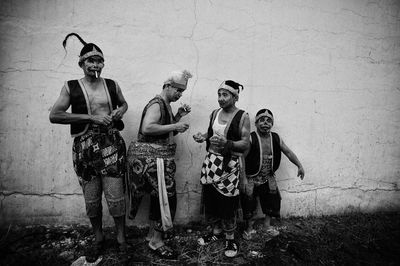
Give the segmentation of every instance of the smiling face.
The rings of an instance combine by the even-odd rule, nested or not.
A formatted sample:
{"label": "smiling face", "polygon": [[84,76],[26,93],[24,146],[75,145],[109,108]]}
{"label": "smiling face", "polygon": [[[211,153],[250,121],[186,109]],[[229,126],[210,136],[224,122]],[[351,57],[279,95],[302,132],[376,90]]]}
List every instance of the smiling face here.
{"label": "smiling face", "polygon": [[225,89],[219,89],[218,92],[218,102],[221,108],[225,109],[235,105],[235,103],[237,100],[235,96],[227,90]]}
{"label": "smiling face", "polygon": [[262,116],[262,117],[258,119],[255,123],[255,125],[259,133],[264,134],[266,134],[270,132],[273,126],[273,119],[270,117],[266,116]]}
{"label": "smiling face", "polygon": [[81,65],[82,70],[83,69],[85,76],[88,76],[95,77],[96,73],[95,73],[97,70],[99,76],[104,66],[104,60],[99,56],[91,56],[83,61]]}

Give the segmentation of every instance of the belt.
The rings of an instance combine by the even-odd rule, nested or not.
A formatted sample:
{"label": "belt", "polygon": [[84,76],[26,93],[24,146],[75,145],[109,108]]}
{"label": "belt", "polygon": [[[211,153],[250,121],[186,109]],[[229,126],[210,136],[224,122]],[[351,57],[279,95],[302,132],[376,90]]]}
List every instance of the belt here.
{"label": "belt", "polygon": [[110,135],[114,134],[114,132],[118,131],[114,126],[112,122],[109,126],[100,125],[96,124],[91,124],[88,129],[89,130],[93,132],[95,134],[106,134]]}

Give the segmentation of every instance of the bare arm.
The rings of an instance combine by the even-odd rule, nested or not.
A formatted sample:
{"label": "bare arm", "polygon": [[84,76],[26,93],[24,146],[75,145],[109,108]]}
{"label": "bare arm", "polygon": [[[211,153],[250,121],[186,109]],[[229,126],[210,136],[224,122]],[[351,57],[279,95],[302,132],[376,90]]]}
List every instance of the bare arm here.
{"label": "bare arm", "polygon": [[178,110],[175,116],[175,118],[174,116],[176,122],[179,122],[182,117],[187,115],[187,114],[191,112],[191,108],[190,106],[186,104],[182,104],[182,106],[178,108]]}
{"label": "bare arm", "polygon": [[142,133],[146,135],[162,135],[173,131],[177,131],[181,133],[185,131],[186,131],[189,126],[187,123],[177,122],[179,123],[164,125],[160,125],[159,122],[161,115],[160,106],[157,104],[152,104],[147,110],[142,122]]}
{"label": "bare arm", "polygon": [[120,103],[119,107],[111,112],[111,117],[112,115],[113,120],[120,120],[126,112],[128,108],[128,105],[122,93],[122,91],[118,85],[117,86],[117,95],[119,103]]}
{"label": "bare arm", "polygon": [[281,148],[282,152],[286,155],[289,160],[298,167],[298,175],[302,180],[304,177],[304,175],[305,173],[303,168],[302,165],[294,152],[285,144],[283,140],[282,140],[281,144]]}
{"label": "bare arm", "polygon": [[233,142],[232,149],[234,151],[242,152],[243,153],[247,151],[249,147],[250,141],[249,142],[250,132],[250,120],[248,114],[246,113],[244,118],[243,125],[241,131],[241,140]]}
{"label": "bare arm", "polygon": [[91,123],[91,122],[99,124],[108,125],[111,121],[111,116],[105,115],[97,115],[79,114],[75,114],[66,112],[70,105],[70,96],[65,86],[64,86],[61,91],[60,95],[49,114],[49,119],[51,123],[64,124],[87,123]]}

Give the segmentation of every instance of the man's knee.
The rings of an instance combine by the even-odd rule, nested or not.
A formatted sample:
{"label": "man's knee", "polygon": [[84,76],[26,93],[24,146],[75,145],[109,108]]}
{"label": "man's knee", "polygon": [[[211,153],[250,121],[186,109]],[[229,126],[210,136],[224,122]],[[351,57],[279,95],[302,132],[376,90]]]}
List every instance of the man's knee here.
{"label": "man's knee", "polygon": [[101,217],[102,215],[102,209],[101,198],[100,200],[92,201],[85,201],[86,209],[86,213],[89,218]]}

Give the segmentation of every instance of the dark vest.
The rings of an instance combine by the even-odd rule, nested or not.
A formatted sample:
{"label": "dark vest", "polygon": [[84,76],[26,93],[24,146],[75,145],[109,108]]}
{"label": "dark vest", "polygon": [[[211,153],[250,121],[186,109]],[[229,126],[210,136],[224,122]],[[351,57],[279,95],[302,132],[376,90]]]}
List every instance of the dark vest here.
{"label": "dark vest", "polygon": [[[87,106],[90,105],[87,103],[81,87],[78,80],[71,80],[67,82],[70,92],[70,96],[71,112],[75,114],[88,114]],[[105,79],[106,85],[111,98],[112,106],[113,110],[122,104],[119,102],[116,90],[116,85],[114,81],[110,79]],[[71,135],[76,135],[81,133],[83,134],[86,128],[87,124],[81,123],[83,124],[71,124]],[[114,121],[116,129],[122,130],[123,126],[123,121]]]}
{"label": "dark vest", "polygon": [[172,117],[170,115],[167,105],[160,95],[158,95],[151,100],[150,100],[143,110],[138,134],[138,142],[158,143],[162,144],[168,142],[169,134],[170,133],[168,133],[161,135],[144,135],[141,128],[142,128],[143,119],[146,113],[148,108],[152,105],[157,103],[160,107],[161,116],[160,119],[159,124],[162,125],[166,125],[171,124],[174,122]]}
{"label": "dark vest", "polygon": [[[261,171],[262,155],[261,144],[255,131],[251,132],[251,140],[252,140],[249,152],[245,159],[246,168],[245,168],[247,177],[251,177],[255,176]],[[273,162],[273,173],[278,169],[280,164],[281,158],[280,138],[278,134],[274,132],[271,132],[272,138]]]}

